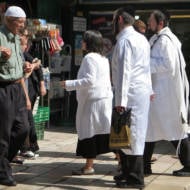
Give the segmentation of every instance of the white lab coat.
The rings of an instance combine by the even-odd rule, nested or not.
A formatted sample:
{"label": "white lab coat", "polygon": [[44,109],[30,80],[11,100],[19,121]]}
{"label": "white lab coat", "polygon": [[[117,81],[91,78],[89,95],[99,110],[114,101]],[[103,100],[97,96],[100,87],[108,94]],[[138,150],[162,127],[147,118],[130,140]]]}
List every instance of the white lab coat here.
{"label": "white lab coat", "polygon": [[76,127],[79,139],[81,140],[92,137],[98,134],[109,134],[110,132],[111,121],[112,105],[112,101],[113,95],[111,86],[110,75],[110,68],[109,63],[107,58],[97,53],[88,53],[83,59],[79,70],[78,75],[76,80],[66,80],[66,90],[70,91],[75,89],[77,92],[77,98],[78,104],[76,118]]}
{"label": "white lab coat", "polygon": [[[161,140],[179,140],[185,138],[186,134],[182,126],[182,117],[185,123],[187,123],[188,99],[189,90],[189,86],[186,75],[185,70],[185,62],[181,50],[181,44],[175,35],[171,31],[167,26],[158,33],[158,34],[153,36],[150,40],[150,45],[152,46],[150,63],[151,65],[152,78],[152,82],[153,90],[155,94],[155,99],[151,102],[150,107],[150,111],[149,124],[147,132],[147,137],[146,141],[149,142]],[[183,93],[185,88],[187,93]]]}
{"label": "white lab coat", "polygon": [[131,132],[132,150],[124,149],[121,150],[126,154],[133,155],[143,155],[144,148],[144,144],[146,135],[148,120],[148,115],[150,99],[150,95],[152,91],[151,83],[150,66],[149,62],[150,58],[150,47],[148,42],[146,38],[141,34],[135,31],[133,27],[129,26],[124,29],[118,34],[117,38],[117,42],[114,49],[112,60],[112,77],[114,89],[115,97],[115,106],[132,107],[131,128]]}

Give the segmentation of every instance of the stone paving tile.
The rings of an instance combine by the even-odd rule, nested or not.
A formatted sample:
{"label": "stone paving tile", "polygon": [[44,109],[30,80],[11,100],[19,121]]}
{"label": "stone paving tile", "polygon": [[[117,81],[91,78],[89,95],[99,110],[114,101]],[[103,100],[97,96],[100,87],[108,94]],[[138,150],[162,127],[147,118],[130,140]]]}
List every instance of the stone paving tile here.
{"label": "stone paving tile", "polygon": [[152,165],[152,172],[155,173],[164,173],[168,171],[168,168],[174,167],[173,166],[178,160],[172,158],[171,155],[165,155],[161,157],[160,156],[159,160],[158,160],[153,164]]}
{"label": "stone paving tile", "polygon": [[[24,165],[18,166],[13,165],[13,173],[18,183],[17,187],[8,187],[0,185],[0,190],[98,190],[102,189],[109,190],[120,190],[114,184],[113,177],[117,172],[117,168],[118,164],[116,160],[114,160],[115,155],[112,153],[101,155],[96,158],[94,167],[95,169],[95,175],[87,176],[73,176],[71,171],[79,169],[85,164],[85,160],[75,156],[75,153],[77,141],[77,136],[74,128],[63,128],[51,128],[46,130],[44,140],[39,141],[40,148],[39,157],[33,160],[29,159],[25,160]],[[158,159],[152,166],[154,174],[145,178],[146,190],[190,190],[190,177],[176,177],[172,176],[172,172],[182,167],[178,159],[174,158],[175,152],[171,144],[167,142],[157,142],[155,149],[155,155]]]}
{"label": "stone paving tile", "polygon": [[0,190],[38,190],[42,189],[42,186],[40,186],[32,184],[17,184],[17,186],[13,187],[7,187],[3,186],[5,187],[2,186],[2,189],[0,185]]}
{"label": "stone paving tile", "polygon": [[170,175],[165,174],[161,175],[155,180],[144,189],[149,190],[171,190],[169,189],[174,190],[187,190],[188,187],[190,187],[189,185],[190,185],[189,177],[174,177],[171,175]]}

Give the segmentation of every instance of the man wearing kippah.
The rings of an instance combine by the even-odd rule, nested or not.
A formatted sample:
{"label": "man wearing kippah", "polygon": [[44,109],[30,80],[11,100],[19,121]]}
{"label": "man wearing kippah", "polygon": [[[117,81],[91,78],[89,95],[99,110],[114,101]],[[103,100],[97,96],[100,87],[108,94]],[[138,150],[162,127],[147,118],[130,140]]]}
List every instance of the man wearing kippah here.
{"label": "man wearing kippah", "polygon": [[20,30],[24,27],[26,19],[26,15],[24,11],[19,7],[15,6],[10,6],[5,13],[4,24],[0,28],[0,106],[1,110],[0,121],[0,184],[10,186],[15,186],[16,183],[12,175],[12,171],[10,163],[17,153],[19,149],[23,143],[26,137],[28,128],[27,113],[26,109],[30,107],[30,102],[26,90],[24,82],[23,73],[23,63],[21,55],[20,40],[18,35]]}
{"label": "man wearing kippah", "polygon": [[148,42],[145,36],[134,30],[133,26],[134,20],[134,13],[129,9],[125,8],[121,8],[115,11],[113,17],[113,31],[116,37],[116,45],[115,45],[112,57],[112,79],[114,90],[115,97],[114,106],[117,112],[121,113],[128,108],[131,108],[131,123],[130,127],[131,135],[131,147],[122,149],[119,152],[121,163],[121,174],[114,177],[117,187],[122,188],[135,188],[140,189],[144,188],[143,157],[144,148],[146,133],[148,125],[148,117],[150,100],[150,96],[152,92],[151,80],[150,65],[150,47]]}
{"label": "man wearing kippah", "polygon": [[173,176],[181,176],[190,177],[190,143],[187,132],[188,128],[189,89],[189,84],[186,73],[186,65],[182,50],[182,45],[177,36],[173,33],[169,27],[169,23],[170,17],[168,11],[158,10],[154,10],[150,15],[148,23],[148,27],[154,34],[149,40],[151,47],[150,61],[152,85],[155,98],[150,106],[149,119],[144,155],[144,172],[147,176],[152,174],[151,159],[156,142],[163,140],[170,141],[176,150],[176,154],[177,154],[180,162],[183,167],[181,169],[173,171]]}

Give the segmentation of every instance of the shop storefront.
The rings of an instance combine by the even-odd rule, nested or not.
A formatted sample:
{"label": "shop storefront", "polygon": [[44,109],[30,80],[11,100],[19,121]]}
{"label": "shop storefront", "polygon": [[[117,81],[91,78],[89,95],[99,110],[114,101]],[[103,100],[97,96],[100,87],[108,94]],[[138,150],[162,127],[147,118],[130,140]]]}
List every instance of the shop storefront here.
{"label": "shop storefront", "polygon": [[6,1],[2,1],[10,5],[14,4],[23,7],[26,11],[29,18],[36,19],[43,19],[59,28],[61,37],[62,37],[65,45],[63,46],[64,54],[52,56],[52,58],[48,64],[51,74],[50,89],[48,95],[48,101],[51,108],[51,119],[52,125],[64,125],[70,123],[74,124],[77,104],[75,96],[75,92],[68,93],[61,90],[58,81],[65,79],[72,79],[76,78],[77,71],[78,71],[83,54],[82,55],[81,46],[82,34],[87,29],[95,29],[99,30],[103,33],[105,40],[105,50],[107,53],[111,49],[113,40],[112,33],[112,25],[111,27],[113,11],[119,7],[132,6],[136,11],[136,16],[146,23],[150,12],[155,9],[168,9],[171,15],[171,21],[170,26],[174,33],[178,36],[182,43],[183,52],[186,60],[188,77],[190,78],[190,4],[190,0],[52,0],[8,0]]}
{"label": "shop storefront", "polygon": [[130,0],[126,1],[122,0],[79,0],[79,4],[78,9],[83,11],[84,14],[88,21],[88,28],[100,30],[104,35],[106,39],[106,43],[108,50],[112,47],[110,41],[112,41],[111,24],[112,19],[113,11],[120,7],[131,6],[135,9],[136,17],[142,20],[146,23],[150,14],[152,10],[157,9],[163,9],[168,10],[171,16],[170,27],[172,30],[178,37],[182,43],[182,49],[185,57],[186,63],[186,71],[190,82],[190,53],[189,55],[190,49],[190,0],[134,0]]}
{"label": "shop storefront", "polygon": [[[40,59],[44,69],[44,77],[46,88],[48,92],[46,96],[40,99],[40,105],[46,107],[50,107],[50,125],[47,126],[58,125],[63,125],[63,122],[67,121],[67,126],[70,123],[74,124],[76,108],[76,102],[74,93],[72,94],[65,92],[63,88],[60,87],[59,81],[69,79],[73,77],[71,72],[72,62],[72,47],[74,42],[72,38],[73,24],[72,26],[73,9],[74,1],[64,1],[64,2],[56,0],[53,1],[49,0],[43,0],[39,1],[35,0],[8,0],[6,1],[2,1],[0,5],[2,18],[4,12],[8,6],[14,5],[22,7],[25,11],[27,16],[27,20],[28,28],[29,32],[32,37],[31,42],[31,53],[34,57],[38,57]],[[72,102],[72,108],[70,112],[70,102]],[[72,71],[77,70],[77,68],[73,68]]]}

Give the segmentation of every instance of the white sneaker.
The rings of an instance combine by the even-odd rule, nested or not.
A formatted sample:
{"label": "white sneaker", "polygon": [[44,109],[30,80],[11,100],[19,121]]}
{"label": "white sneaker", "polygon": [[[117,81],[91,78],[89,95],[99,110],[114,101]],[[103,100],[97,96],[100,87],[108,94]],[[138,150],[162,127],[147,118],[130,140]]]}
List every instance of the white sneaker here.
{"label": "white sneaker", "polygon": [[21,156],[25,157],[29,157],[30,158],[35,156],[35,154],[31,151],[27,151],[21,154],[23,155]]}
{"label": "white sneaker", "polygon": [[35,158],[39,157],[39,155],[40,154],[36,153],[34,155]]}

